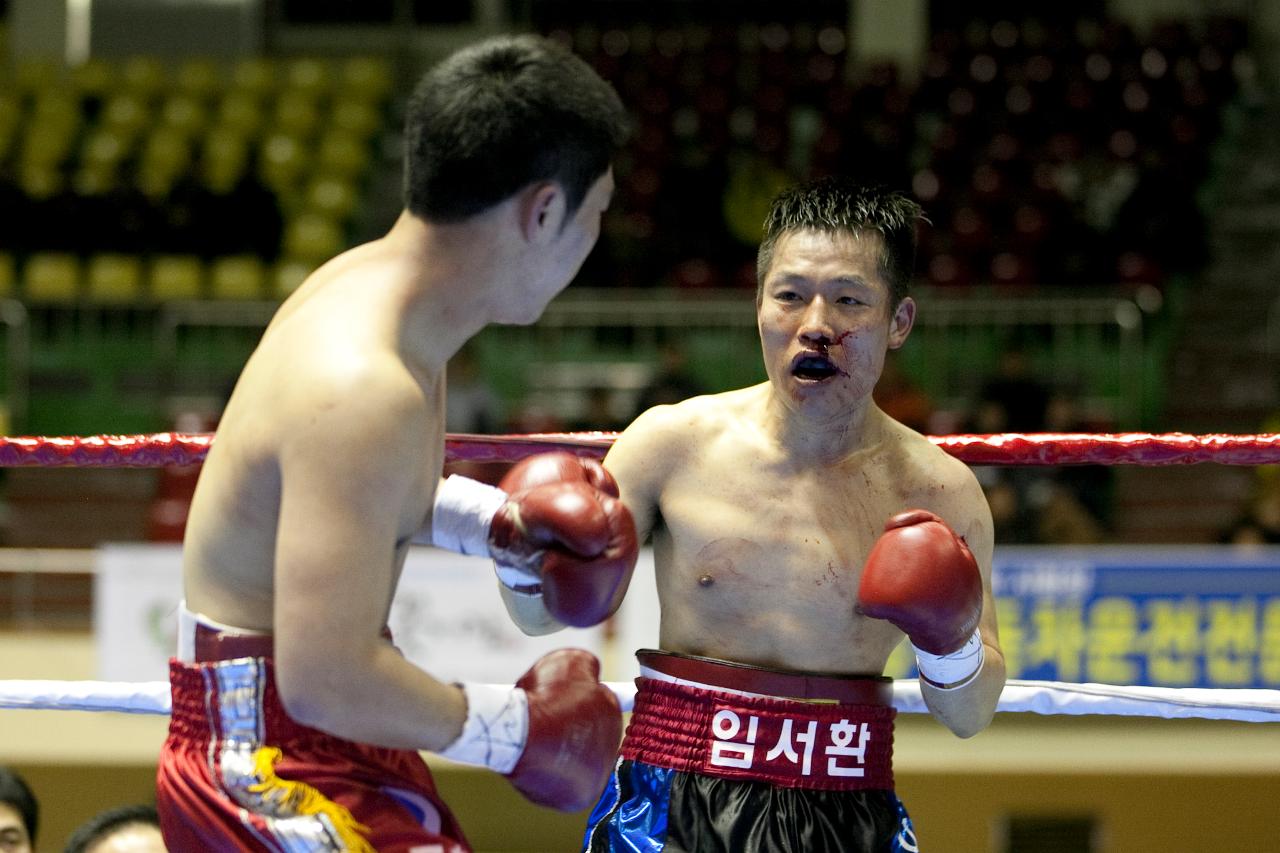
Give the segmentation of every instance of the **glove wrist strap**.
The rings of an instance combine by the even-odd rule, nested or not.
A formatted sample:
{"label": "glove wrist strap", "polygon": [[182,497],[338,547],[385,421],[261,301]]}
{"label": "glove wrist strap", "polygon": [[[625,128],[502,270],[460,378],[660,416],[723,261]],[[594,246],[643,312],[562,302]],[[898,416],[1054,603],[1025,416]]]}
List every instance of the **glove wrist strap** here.
{"label": "glove wrist strap", "polygon": [[458,475],[451,475],[437,488],[432,515],[432,543],[441,548],[468,555],[487,556],[490,552],[488,541],[490,527],[495,515],[508,498],[505,492],[492,486]]}
{"label": "glove wrist strap", "polygon": [[467,699],[467,715],[462,732],[453,743],[439,751],[439,755],[454,761],[488,768],[506,775],[514,769],[524,751],[527,739],[529,719],[527,694],[523,689],[497,685],[467,683],[460,685]]}
{"label": "glove wrist strap", "polygon": [[921,677],[933,687],[944,690],[951,690],[964,686],[974,679],[981,670],[985,657],[985,653],[979,630],[976,629],[969,639],[956,651],[943,655],[936,655],[922,650],[912,645]]}

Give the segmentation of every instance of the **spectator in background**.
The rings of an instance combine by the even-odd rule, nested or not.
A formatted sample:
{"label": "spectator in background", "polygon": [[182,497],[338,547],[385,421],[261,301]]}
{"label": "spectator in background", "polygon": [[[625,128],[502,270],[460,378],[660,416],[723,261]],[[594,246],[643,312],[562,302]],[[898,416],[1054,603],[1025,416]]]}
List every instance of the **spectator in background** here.
{"label": "spectator in background", "polygon": [[661,345],[658,352],[659,360],[657,372],[639,395],[635,415],[641,413],[656,405],[673,404],[707,392],[705,386],[689,371],[687,353],[681,344],[675,341],[667,341]]}
{"label": "spectator in background", "polygon": [[978,405],[984,425],[982,432],[1014,432],[1023,433],[1044,431],[1051,390],[1047,385],[1032,375],[1029,358],[1021,345],[1016,343],[1006,348],[999,358],[995,374],[986,381],[979,392]]}
{"label": "spectator in background", "polygon": [[887,415],[914,430],[926,435],[930,430],[930,423],[934,409],[932,401],[899,366],[897,360],[892,357],[886,360],[883,372],[874,392],[874,401]]}
{"label": "spectator in background", "polygon": [[154,806],[146,804],[120,806],[100,813],[82,825],[74,832],[64,848],[64,853],[167,853],[160,829],[158,814]]}
{"label": "spectator in background", "polygon": [[38,801],[23,777],[12,769],[0,766],[0,850],[4,853],[32,853],[35,849],[38,828],[39,808]]}
{"label": "spectator in background", "polygon": [[452,433],[494,434],[500,431],[503,423],[503,406],[500,398],[482,372],[473,343],[469,344],[458,351],[448,364],[448,393],[446,403],[446,430]]}

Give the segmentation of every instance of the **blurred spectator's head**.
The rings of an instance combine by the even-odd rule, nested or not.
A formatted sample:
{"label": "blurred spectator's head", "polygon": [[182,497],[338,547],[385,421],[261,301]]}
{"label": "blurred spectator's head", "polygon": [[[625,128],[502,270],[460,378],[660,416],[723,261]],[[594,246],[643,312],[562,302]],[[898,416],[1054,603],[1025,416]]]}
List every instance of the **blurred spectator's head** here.
{"label": "blurred spectator's head", "polygon": [[782,236],[793,231],[812,230],[830,234],[845,233],[858,237],[870,233],[880,235],[883,247],[880,266],[890,290],[890,311],[906,296],[915,261],[917,224],[923,217],[921,206],[903,194],[880,187],[864,185],[845,178],[827,177],[794,186],[784,191],[774,199],[766,219],[757,258],[757,304],[763,294],[763,284],[772,264],[775,247]]}
{"label": "blurred spectator's head", "polygon": [[30,853],[34,850],[38,827],[39,809],[38,802],[24,779],[16,771],[0,766],[0,850],[4,853]]}
{"label": "blurred spectator's head", "polygon": [[551,181],[561,185],[567,201],[566,219],[574,213],[591,187],[609,168],[612,155],[626,139],[629,119],[617,93],[582,60],[550,40],[532,35],[491,38],[456,52],[426,74],[418,83],[408,103],[405,132],[405,206],[415,215],[434,222],[456,222],[478,214],[535,182]]}
{"label": "blurred spectator's head", "polygon": [[165,853],[166,849],[161,832],[158,814],[154,806],[142,804],[113,808],[96,815],[76,830],[66,844],[64,853]]}

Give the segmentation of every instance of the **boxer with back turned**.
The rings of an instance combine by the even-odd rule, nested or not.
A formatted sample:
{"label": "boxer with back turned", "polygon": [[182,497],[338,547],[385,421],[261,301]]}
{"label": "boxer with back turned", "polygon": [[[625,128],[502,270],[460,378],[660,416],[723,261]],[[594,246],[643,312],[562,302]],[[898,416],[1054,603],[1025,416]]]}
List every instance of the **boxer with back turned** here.
{"label": "boxer with back turned", "polygon": [[634,516],[641,539],[652,533],[661,614],[659,651],[642,651],[638,698],[616,771],[592,815],[584,843],[590,851],[916,851],[915,829],[893,790],[891,684],[882,675],[892,650],[905,638],[914,646],[924,697],[934,715],[958,735],[968,738],[989,724],[1005,679],[990,586],[993,527],[982,490],[968,468],[878,409],[871,396],[888,352],[905,344],[917,310],[907,293],[920,208],[903,196],[828,178],[785,191],[773,203],[759,252],[757,310],[767,383],[648,410],[621,434],[604,460]]}
{"label": "boxer with back turned", "polygon": [[170,664],[174,711],[158,769],[157,802],[166,843],[174,850],[466,851],[464,832],[437,794],[421,749],[498,771],[533,802],[571,811],[588,807],[608,775],[622,730],[618,701],[598,680],[600,664],[584,650],[558,650],[536,661],[514,688],[444,683],[400,655],[384,627],[411,542],[499,557],[512,573],[499,580],[564,623],[595,624],[616,607],[636,557],[634,523],[599,465],[515,466],[499,489],[454,476],[442,482],[446,362],[487,323],[530,324],[575,274],[596,241],[612,191],[611,156],[623,140],[628,120],[615,92],[582,61],[543,38],[495,38],[457,52],[424,76],[407,105],[405,209],[386,236],[347,251],[319,268],[279,309],[235,385],[199,480],[184,540],[184,587],[179,656]]}

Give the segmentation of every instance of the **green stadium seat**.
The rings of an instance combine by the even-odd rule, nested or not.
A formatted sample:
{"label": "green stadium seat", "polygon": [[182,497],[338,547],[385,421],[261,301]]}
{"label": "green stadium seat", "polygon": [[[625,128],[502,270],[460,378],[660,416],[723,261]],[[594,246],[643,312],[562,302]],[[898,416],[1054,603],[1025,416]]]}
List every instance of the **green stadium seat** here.
{"label": "green stadium seat", "polygon": [[43,252],[33,254],[27,259],[23,272],[23,296],[26,301],[36,304],[74,304],[79,298],[81,271],[79,259],[74,255],[66,253]]}

